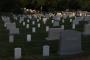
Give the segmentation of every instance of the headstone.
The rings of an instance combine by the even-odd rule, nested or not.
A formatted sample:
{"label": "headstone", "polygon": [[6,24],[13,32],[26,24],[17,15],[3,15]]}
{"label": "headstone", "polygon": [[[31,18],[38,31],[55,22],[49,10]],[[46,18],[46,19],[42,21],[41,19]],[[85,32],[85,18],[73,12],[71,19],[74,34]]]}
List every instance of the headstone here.
{"label": "headstone", "polygon": [[57,15],[52,17],[54,18],[53,19],[57,21],[60,21],[61,19],[61,17]]}
{"label": "headstone", "polygon": [[63,23],[66,21],[63,19],[62,22]]}
{"label": "headstone", "polygon": [[52,20],[52,23],[54,23],[54,20]]}
{"label": "headstone", "polygon": [[72,29],[75,29],[75,24],[73,24],[72,27]]}
{"label": "headstone", "polygon": [[49,51],[50,47],[48,45],[44,45],[43,48],[43,56],[49,56]]}
{"label": "headstone", "polygon": [[32,24],[35,25],[35,21],[32,21]]}
{"label": "headstone", "polygon": [[86,24],[84,27],[84,31],[83,34],[86,35],[90,35],[90,24]]}
{"label": "headstone", "polygon": [[36,32],[36,28],[34,27],[32,27],[32,32]]}
{"label": "headstone", "polygon": [[28,19],[27,22],[28,23],[31,21]]}
{"label": "headstone", "polygon": [[29,29],[29,24],[28,25],[27,23],[26,28]]}
{"label": "headstone", "polygon": [[64,30],[60,28],[50,28],[48,32],[48,38],[47,36],[46,40],[59,40],[60,38],[60,33]]}
{"label": "headstone", "polygon": [[90,21],[90,16],[85,16],[85,20],[84,18],[85,21]]}
{"label": "headstone", "polygon": [[31,34],[27,34],[27,42],[30,42],[31,40]]}
{"label": "headstone", "polygon": [[20,32],[19,33],[19,28],[13,28],[15,29],[10,29],[9,32],[11,34],[19,34]]}
{"label": "headstone", "polygon": [[70,23],[71,22],[74,20],[70,19]]}
{"label": "headstone", "polygon": [[37,19],[37,22],[39,22],[39,19]]}
{"label": "headstone", "polygon": [[69,16],[65,15],[64,14],[63,19],[65,19]]}
{"label": "headstone", "polygon": [[46,26],[46,32],[48,32],[49,28],[49,26]]}
{"label": "headstone", "polygon": [[25,22],[23,22],[23,26],[25,26]]}
{"label": "headstone", "polygon": [[16,15],[13,15],[13,17],[16,21],[18,19]]}
{"label": "headstone", "polygon": [[75,20],[80,21],[82,21],[84,17],[82,16],[78,17],[75,17]]}
{"label": "headstone", "polygon": [[40,23],[38,23],[38,28],[40,28]]}
{"label": "headstone", "polygon": [[43,23],[46,24],[47,18],[43,18]]}
{"label": "headstone", "polygon": [[8,26],[6,25],[8,24],[4,23],[4,27]]}
{"label": "headstone", "polygon": [[21,48],[15,48],[14,51],[14,58],[17,59],[21,59],[22,55],[21,57]]}
{"label": "headstone", "polygon": [[61,36],[60,41],[60,45],[59,48],[60,46],[59,50],[60,48],[59,53],[61,55],[69,55],[80,54],[82,52],[81,49],[81,32],[79,32],[72,30],[64,30],[66,31],[62,31],[61,35],[60,38]]}
{"label": "headstone", "polygon": [[61,29],[64,29],[64,25],[61,25]]}
{"label": "headstone", "polygon": [[78,25],[79,23],[79,21],[77,20],[73,20],[73,24]]}
{"label": "headstone", "polygon": [[12,23],[6,23],[6,26],[8,30],[13,29],[17,28],[16,27],[16,24]]}
{"label": "headstone", "polygon": [[54,21],[53,25],[54,27],[59,26],[59,21]]}
{"label": "headstone", "polygon": [[14,41],[14,35],[9,35],[9,43],[13,43]]}

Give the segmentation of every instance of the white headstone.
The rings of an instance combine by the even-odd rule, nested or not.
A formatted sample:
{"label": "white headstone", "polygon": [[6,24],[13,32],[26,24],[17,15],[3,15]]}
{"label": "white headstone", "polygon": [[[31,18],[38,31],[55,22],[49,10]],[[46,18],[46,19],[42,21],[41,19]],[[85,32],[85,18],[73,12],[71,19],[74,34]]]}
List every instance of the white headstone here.
{"label": "white headstone", "polygon": [[52,20],[52,23],[54,23],[54,20]]}
{"label": "white headstone", "polygon": [[72,19],[70,19],[70,22],[72,22]]}
{"label": "white headstone", "polygon": [[19,28],[13,28],[15,29],[10,29],[9,32],[11,34],[19,34],[20,32],[19,33]]}
{"label": "white headstone", "polygon": [[27,23],[26,28],[29,29],[29,24],[28,25]]}
{"label": "white headstone", "polygon": [[31,40],[31,34],[27,34],[27,42],[30,42]]}
{"label": "white headstone", "polygon": [[36,32],[36,28],[34,27],[32,27],[32,32]]}
{"label": "white headstone", "polygon": [[54,18],[53,19],[57,21],[60,21],[61,19],[61,17],[57,15],[52,17]]}
{"label": "white headstone", "polygon": [[43,46],[43,56],[49,56],[49,51],[50,47],[48,45],[44,45],[46,46]]}
{"label": "white headstone", "polygon": [[62,22],[63,23],[66,21],[63,19]]}
{"label": "white headstone", "polygon": [[46,24],[47,18],[43,18],[43,23]]}
{"label": "white headstone", "polygon": [[25,26],[25,22],[23,22],[23,26]]}
{"label": "white headstone", "polygon": [[9,35],[9,43],[13,43],[14,41],[14,35]]}
{"label": "white headstone", "polygon": [[50,31],[49,30],[49,26],[46,26],[46,32]]}
{"label": "white headstone", "polygon": [[61,29],[64,29],[64,25],[61,25]]}
{"label": "white headstone", "polygon": [[38,23],[38,28],[40,28],[40,23]]}
{"label": "white headstone", "polygon": [[35,25],[35,21],[32,21],[32,24]]}
{"label": "white headstone", "polygon": [[75,29],[75,24],[73,24],[72,27],[72,29]]}
{"label": "white headstone", "polygon": [[17,28],[16,27],[16,24],[14,23],[6,23],[6,26],[8,30],[13,29]]}
{"label": "white headstone", "polygon": [[6,25],[8,24],[4,23],[4,27],[8,26]]}
{"label": "white headstone", "polygon": [[28,18],[27,22],[29,23],[30,21]]}
{"label": "white headstone", "polygon": [[39,19],[37,19],[37,22],[39,22]]}
{"label": "white headstone", "polygon": [[14,51],[14,58],[17,59],[21,59],[22,55],[21,57],[21,48],[15,48]]}

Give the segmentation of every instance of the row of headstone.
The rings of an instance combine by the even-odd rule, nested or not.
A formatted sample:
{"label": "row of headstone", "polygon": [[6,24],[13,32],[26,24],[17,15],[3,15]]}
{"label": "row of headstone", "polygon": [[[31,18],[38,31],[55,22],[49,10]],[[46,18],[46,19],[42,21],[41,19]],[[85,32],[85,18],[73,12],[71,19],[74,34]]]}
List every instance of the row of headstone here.
{"label": "row of headstone", "polygon": [[11,23],[10,18],[11,17],[2,16],[2,20],[4,21],[4,28],[5,26],[8,31],[9,29],[9,33],[12,34],[19,34],[19,30],[20,29],[16,28],[16,24],[15,23]]}
{"label": "row of headstone", "polygon": [[83,21],[84,17],[75,17],[75,20],[73,20],[73,24],[78,25],[80,21]]}
{"label": "row of headstone", "polygon": [[[62,31],[60,34],[62,35],[58,36],[61,38],[59,38],[60,40],[59,53],[61,55],[69,55],[78,54],[82,52],[81,49],[81,33],[73,30],[64,30],[66,31]],[[50,54],[50,46],[46,45],[44,45],[43,48],[43,56],[49,56]],[[22,56],[21,52],[21,48],[15,48],[15,56],[14,54],[15,58],[16,59],[20,59],[22,57],[21,54]],[[29,34],[28,37],[31,37]],[[68,36],[68,34],[69,34],[69,35]],[[30,41],[30,40],[29,39],[29,41]]]}
{"label": "row of headstone", "polygon": [[[20,59],[22,58],[22,49],[20,48],[15,48],[14,51],[14,59],[17,59],[15,60]],[[50,46],[46,45],[44,45],[43,48],[43,56],[46,57],[47,56],[48,57],[50,53]]]}

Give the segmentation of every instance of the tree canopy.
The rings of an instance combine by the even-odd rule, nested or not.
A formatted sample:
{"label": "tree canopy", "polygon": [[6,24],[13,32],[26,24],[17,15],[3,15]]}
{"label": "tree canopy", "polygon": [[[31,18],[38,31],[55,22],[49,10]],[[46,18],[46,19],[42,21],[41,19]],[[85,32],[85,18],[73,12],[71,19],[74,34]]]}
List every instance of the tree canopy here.
{"label": "tree canopy", "polygon": [[43,11],[44,10],[58,10],[58,11],[67,9],[74,10],[78,10],[78,9],[82,10],[86,10],[90,11],[90,0],[0,0],[0,11],[11,11],[18,8],[18,9],[21,8],[25,8],[23,7],[30,8],[39,9],[40,10],[42,6]]}

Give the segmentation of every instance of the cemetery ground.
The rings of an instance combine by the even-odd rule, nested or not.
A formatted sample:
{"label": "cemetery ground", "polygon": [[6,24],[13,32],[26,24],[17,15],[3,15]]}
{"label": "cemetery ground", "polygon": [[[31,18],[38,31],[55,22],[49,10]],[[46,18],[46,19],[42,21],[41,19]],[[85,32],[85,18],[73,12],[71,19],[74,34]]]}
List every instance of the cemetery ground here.
{"label": "cemetery ground", "polygon": [[[18,23],[16,23],[17,25],[16,26],[20,28],[20,34],[14,36],[14,41],[13,43],[9,43],[9,31],[4,27],[4,23],[0,17],[0,60],[14,60],[14,48],[22,48],[22,58],[19,60],[90,60],[90,36],[83,36],[82,34],[81,42],[82,42],[81,44],[83,52],[84,53],[82,53],[78,55],[61,56],[58,54],[59,46],[59,42],[61,41],[57,40],[49,41],[45,39],[48,35],[48,32],[45,31],[45,28],[44,23],[43,25],[41,20],[40,22],[42,25],[40,29],[36,29],[38,30],[34,33],[32,33],[32,29],[31,28],[27,29],[24,28],[26,27],[24,27],[16,21]],[[43,46],[45,45],[49,45],[50,47],[50,56],[48,57],[43,57]],[[71,29],[71,23],[68,22],[69,18],[68,17],[66,23],[64,23],[64,25],[65,25],[65,29]],[[84,30],[83,29],[83,22],[82,21],[80,25],[78,24],[79,25],[75,27],[78,28],[75,30],[80,31]],[[26,40],[27,34],[31,34],[32,36],[31,42],[27,42]],[[48,19],[47,26],[48,24],[51,28],[52,26],[51,21],[49,20]],[[13,22],[16,20],[12,19],[11,22]],[[60,25],[63,24],[62,22],[61,24],[60,22]],[[39,28],[36,26],[35,24],[36,28]],[[28,23],[31,24],[31,23],[32,22]],[[56,28],[60,27],[59,25],[58,27]]]}

